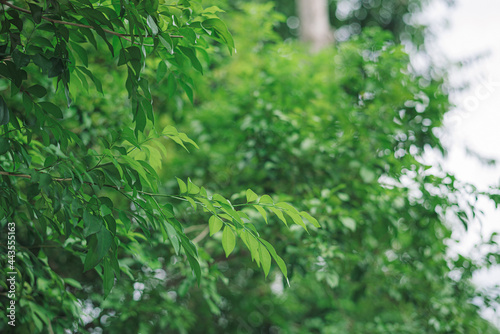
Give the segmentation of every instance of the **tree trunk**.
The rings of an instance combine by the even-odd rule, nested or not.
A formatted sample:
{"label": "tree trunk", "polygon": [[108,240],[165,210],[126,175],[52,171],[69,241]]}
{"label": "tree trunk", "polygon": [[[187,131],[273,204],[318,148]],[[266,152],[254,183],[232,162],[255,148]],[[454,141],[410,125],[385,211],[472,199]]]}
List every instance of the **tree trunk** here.
{"label": "tree trunk", "polygon": [[334,42],[334,37],[329,18],[328,5],[328,0],[297,0],[297,9],[300,21],[300,34],[301,40],[311,45],[311,49],[314,53],[318,51]]}

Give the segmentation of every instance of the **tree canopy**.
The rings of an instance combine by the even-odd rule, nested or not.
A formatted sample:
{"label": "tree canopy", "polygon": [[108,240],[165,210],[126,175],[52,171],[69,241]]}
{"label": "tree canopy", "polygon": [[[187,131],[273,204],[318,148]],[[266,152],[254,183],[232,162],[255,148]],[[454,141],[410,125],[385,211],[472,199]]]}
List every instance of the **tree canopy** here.
{"label": "tree canopy", "polygon": [[[443,149],[435,131],[450,106],[441,76],[415,73],[404,49],[392,32],[375,27],[364,27],[359,35],[313,55],[300,42],[286,40],[277,32],[287,16],[274,10],[274,3],[241,3],[232,10],[225,1],[51,1],[2,1],[0,41],[0,227],[4,236],[15,225],[15,257],[7,256],[11,239],[1,238],[3,277],[15,276],[15,297],[10,298],[11,284],[3,278],[0,287],[0,331],[36,333],[499,333],[478,315],[477,298],[492,306],[495,298],[477,291],[469,280],[480,264],[464,257],[449,258],[445,242],[452,235],[446,216],[450,212],[466,224],[475,214],[473,201],[464,208],[460,200],[464,192],[477,197],[477,192],[446,173],[436,173],[421,160],[425,148]],[[15,300],[15,328],[7,322],[11,300]]]}

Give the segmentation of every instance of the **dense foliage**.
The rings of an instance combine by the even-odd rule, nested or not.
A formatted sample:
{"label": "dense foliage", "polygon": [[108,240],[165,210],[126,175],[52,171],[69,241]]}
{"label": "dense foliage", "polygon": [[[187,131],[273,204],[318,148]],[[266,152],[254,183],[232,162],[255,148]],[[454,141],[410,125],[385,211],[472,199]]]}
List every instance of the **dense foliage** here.
{"label": "dense foliage", "polygon": [[[433,32],[428,27],[413,19],[422,12],[426,5],[431,2],[427,0],[328,0],[329,8],[329,16],[332,27],[336,32],[336,39],[343,41],[352,36],[359,35],[366,27],[378,27],[392,33],[395,40],[409,42],[419,47],[424,46],[424,41]],[[299,33],[300,25],[299,15],[295,1],[283,0],[275,0],[276,10],[287,18],[277,23],[275,29],[284,39],[296,37]],[[223,0],[233,8],[238,8],[243,3],[266,3],[266,0],[235,0],[231,1]],[[454,0],[435,0],[435,2],[442,2],[449,6],[454,5]]]}
{"label": "dense foliage", "polygon": [[[468,209],[458,206],[461,187],[451,176],[431,174],[421,158],[425,146],[443,150],[434,132],[450,105],[439,78],[413,75],[408,57],[390,33],[377,28],[365,29],[360,36],[313,56],[297,42],[284,42],[274,30],[284,19],[270,4],[246,5],[220,19],[219,1],[210,1],[202,6],[195,1],[56,1],[20,3],[3,1],[0,79],[1,164],[0,219],[3,236],[9,221],[16,225],[16,330],[20,333],[166,333],[498,333],[478,315],[471,298],[490,299],[476,292],[469,280],[475,266],[468,258],[447,259],[445,241],[451,234],[444,215],[450,211],[466,221]],[[6,312],[8,284],[2,279],[0,331],[8,331]],[[2,270],[7,274],[7,243],[2,238]]]}

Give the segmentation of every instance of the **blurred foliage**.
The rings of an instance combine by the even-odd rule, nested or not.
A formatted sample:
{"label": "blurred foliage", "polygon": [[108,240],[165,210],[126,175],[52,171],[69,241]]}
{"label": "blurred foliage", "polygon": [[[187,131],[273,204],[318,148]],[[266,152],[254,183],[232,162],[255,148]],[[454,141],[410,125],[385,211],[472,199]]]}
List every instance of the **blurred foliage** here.
{"label": "blurred foliage", "polygon": [[[344,41],[361,33],[365,27],[379,27],[392,33],[396,41],[407,41],[418,47],[423,46],[425,40],[431,32],[427,26],[421,24],[415,19],[431,1],[427,0],[328,0],[330,21],[336,32],[337,40]],[[295,1],[283,0],[275,0],[276,11],[284,15],[286,19],[278,23],[275,29],[283,39],[298,37],[300,21],[298,17],[297,8]],[[266,0],[242,0],[226,1],[228,6],[232,6],[233,10],[237,10],[243,3],[266,3]],[[443,2],[448,6],[453,6],[455,0],[435,0]]]}
{"label": "blurred foliage", "polygon": [[[473,271],[497,261],[493,253],[483,263],[461,256],[449,258],[445,244],[452,234],[446,216],[450,214],[466,226],[476,215],[477,190],[422,163],[424,149],[444,151],[435,132],[450,105],[440,77],[414,74],[407,55],[395,36],[403,30],[363,24],[357,36],[313,56],[299,42],[283,41],[282,27],[289,13],[271,3],[231,3],[238,8],[222,13],[219,8],[230,8],[226,2],[161,1],[158,11],[142,7],[156,2],[126,2],[130,8],[112,7],[109,2],[74,2],[74,11],[58,11],[53,1],[43,8],[45,15],[95,27],[71,27],[69,48],[60,24],[40,24],[38,15],[16,17],[16,10],[4,8],[14,36],[2,31],[7,53],[1,63],[13,71],[1,73],[2,100],[8,108],[8,121],[2,123],[1,166],[2,231],[7,231],[7,220],[17,223],[17,333],[499,333],[478,315],[479,304],[495,306],[495,297],[476,290],[470,281]],[[94,11],[102,11],[112,27],[125,35],[91,38],[107,21]],[[132,42],[119,18],[130,14],[137,26],[129,35],[147,35]],[[49,62],[40,61],[24,40],[39,33],[44,36],[35,43]],[[5,320],[6,286],[2,276],[0,317]],[[388,3],[373,2],[375,17]],[[234,46],[225,24],[234,36],[237,53],[228,57]],[[412,7],[405,2],[398,18]],[[12,329],[0,322],[2,333]],[[2,256],[7,245],[1,239]],[[103,88],[97,95],[92,85]],[[80,33],[84,39],[70,41]],[[8,271],[2,258],[3,275]]]}

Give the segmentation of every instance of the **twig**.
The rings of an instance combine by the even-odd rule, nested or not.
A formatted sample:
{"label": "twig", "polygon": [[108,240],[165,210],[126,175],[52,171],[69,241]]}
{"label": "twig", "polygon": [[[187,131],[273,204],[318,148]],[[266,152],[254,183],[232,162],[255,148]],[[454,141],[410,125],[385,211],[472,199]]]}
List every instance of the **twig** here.
{"label": "twig", "polygon": [[[85,28],[96,30],[97,29],[93,26],[77,23],[52,19],[45,16],[41,16],[41,18],[47,21],[54,23]],[[130,39],[125,36],[131,36],[128,34],[124,34],[113,31],[108,29],[100,28],[105,32],[111,34],[135,44],[141,45],[140,43],[134,42]],[[5,0],[0,0],[0,3],[4,4],[9,7],[15,10],[28,14],[32,15],[32,12],[28,10],[14,5],[9,3]],[[176,35],[168,35],[172,38],[184,38],[184,36]],[[153,46],[155,45],[149,44],[143,44],[146,46]]]}
{"label": "twig", "polygon": [[[20,174],[2,171],[0,171],[0,175],[4,175],[18,177],[29,179],[33,178],[32,177],[31,175],[25,174]],[[52,178],[53,181],[62,182],[72,181],[72,178]],[[43,173],[41,174],[45,174],[47,173]]]}
{"label": "twig", "polygon": [[54,334],[54,333],[51,323],[50,319],[48,319],[48,329],[50,334]]}
{"label": "twig", "polygon": [[184,229],[185,234],[186,233],[189,233],[194,231],[202,229],[202,228],[206,227],[206,224],[202,224],[198,225],[190,226]]}
{"label": "twig", "polygon": [[209,231],[209,227],[207,226],[198,236],[193,239],[192,240],[193,243],[197,243],[203,239],[207,235]]}

